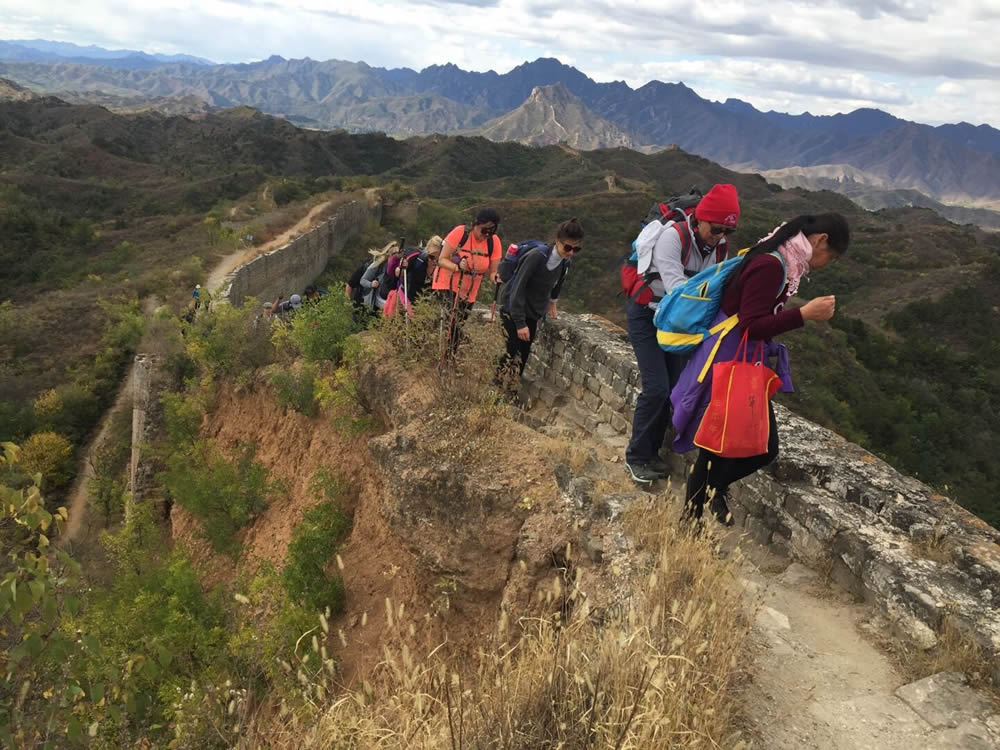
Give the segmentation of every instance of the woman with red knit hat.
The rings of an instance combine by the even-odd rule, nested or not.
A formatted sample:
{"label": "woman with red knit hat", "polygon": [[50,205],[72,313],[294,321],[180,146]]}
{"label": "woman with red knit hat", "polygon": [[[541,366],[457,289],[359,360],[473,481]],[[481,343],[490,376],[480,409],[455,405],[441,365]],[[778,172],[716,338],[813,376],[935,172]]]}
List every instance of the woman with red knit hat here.
{"label": "woman with red knit hat", "polygon": [[670,422],[670,392],[684,369],[688,356],[663,351],[658,344],[653,316],[659,302],[667,292],[706,268],[725,259],[728,251],[727,238],[737,228],[740,212],[737,190],[732,184],[716,184],[701,200],[687,220],[664,227],[653,248],[648,273],[653,279],[649,286],[654,300],[643,306],[632,298],[627,305],[627,330],[637,359],[642,386],[634,412],[631,440],[626,451],[626,466],[635,481],[646,484],[669,474],[669,468],[659,453]]}

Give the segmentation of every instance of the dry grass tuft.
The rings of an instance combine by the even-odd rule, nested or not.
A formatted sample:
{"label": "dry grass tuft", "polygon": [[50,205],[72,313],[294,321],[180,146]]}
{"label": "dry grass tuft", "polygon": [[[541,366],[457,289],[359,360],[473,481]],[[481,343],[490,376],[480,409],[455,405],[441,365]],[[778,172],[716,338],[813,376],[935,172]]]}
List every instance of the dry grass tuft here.
{"label": "dry grass tuft", "polygon": [[581,571],[568,579],[555,577],[543,597],[548,613],[512,620],[501,612],[492,637],[473,654],[451,653],[443,646],[428,649],[418,658],[404,638],[422,626],[388,601],[384,616],[391,635],[380,664],[360,684],[335,694],[318,720],[286,719],[257,725],[253,742],[273,747],[440,748],[619,748],[742,747],[739,690],[746,666],[744,643],[750,628],[729,563],[719,561],[713,542],[678,531],[673,513],[659,499],[633,513],[629,522],[650,565],[636,574],[631,596],[602,612],[591,611],[587,591],[590,582]]}
{"label": "dry grass tuft", "polygon": [[990,659],[982,647],[964,630],[958,624],[952,615],[946,615],[937,633],[938,641],[932,649],[924,650],[917,647],[906,645],[897,639],[893,639],[890,647],[896,651],[904,671],[910,680],[918,680],[943,671],[963,672],[971,685],[981,688],[999,687],[993,684],[990,666]]}

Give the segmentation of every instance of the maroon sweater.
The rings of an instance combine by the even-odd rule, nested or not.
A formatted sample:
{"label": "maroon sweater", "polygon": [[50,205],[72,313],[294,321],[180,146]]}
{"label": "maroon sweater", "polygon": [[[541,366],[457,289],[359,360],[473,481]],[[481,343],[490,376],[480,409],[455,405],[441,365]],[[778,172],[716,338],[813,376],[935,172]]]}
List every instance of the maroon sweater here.
{"label": "maroon sweater", "polygon": [[739,331],[749,331],[748,338],[754,340],[768,340],[779,334],[804,326],[804,322],[799,308],[781,309],[788,296],[787,284],[779,290],[784,274],[781,262],[770,254],[763,254],[753,258],[725,292],[721,307],[726,315],[739,314]]}

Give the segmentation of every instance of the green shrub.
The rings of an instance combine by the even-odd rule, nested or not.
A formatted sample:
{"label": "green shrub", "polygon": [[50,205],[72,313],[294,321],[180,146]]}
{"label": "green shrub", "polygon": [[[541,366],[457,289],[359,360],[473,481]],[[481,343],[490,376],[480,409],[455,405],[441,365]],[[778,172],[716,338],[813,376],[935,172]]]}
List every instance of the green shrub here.
{"label": "green shrub", "polygon": [[250,445],[242,445],[235,461],[231,461],[220,455],[210,442],[200,441],[189,451],[174,452],[167,459],[167,469],[163,477],[164,485],[172,498],[200,520],[206,536],[217,551],[235,554],[238,550],[236,535],[240,529],[249,524],[266,508],[274,497],[285,490],[281,482],[271,479],[266,467],[254,460],[255,447]]}
{"label": "green shrub", "polygon": [[279,403],[284,407],[290,406],[297,411],[309,417],[315,416],[318,408],[318,403],[316,397],[316,388],[317,372],[315,366],[310,364],[304,364],[298,372],[286,371],[280,371],[272,374],[270,380],[276,391]]}
{"label": "green shrub", "polygon": [[340,541],[350,528],[349,520],[338,508],[335,502],[327,501],[310,509],[294,530],[285,567],[282,573],[282,581],[289,596],[309,609],[323,611],[328,607],[332,613],[340,613],[344,606],[344,586],[340,575],[327,573],[326,569],[337,550]]}
{"label": "green shrub", "polygon": [[210,372],[231,376],[240,379],[246,378],[251,372],[274,361],[274,351],[268,326],[255,323],[258,306],[251,297],[241,309],[226,305],[218,306],[209,313],[199,316],[189,335],[190,341],[187,351],[197,363]]}
{"label": "green shrub", "polygon": [[81,385],[69,383],[43,393],[34,401],[34,414],[36,423],[41,430],[57,432],[66,436],[74,443],[79,444],[100,417],[100,405],[95,392]]}
{"label": "green shrub", "polygon": [[30,436],[23,444],[19,460],[21,467],[30,475],[43,474],[43,489],[59,489],[69,482],[74,473],[72,444],[63,436],[53,432],[41,432]]}
{"label": "green shrub", "polygon": [[294,201],[305,199],[309,196],[309,192],[299,181],[285,180],[273,188],[272,195],[274,201],[277,206],[283,206]]}
{"label": "green shrub", "polygon": [[293,319],[291,329],[291,338],[297,347],[308,360],[315,361],[331,361],[338,364],[344,349],[345,341],[356,329],[353,317],[353,309],[350,301],[340,294],[330,294],[314,302],[305,305],[297,311]]}
{"label": "green shrub", "polygon": [[93,453],[91,461],[93,468],[93,477],[88,485],[92,501],[100,510],[106,524],[124,509],[124,496],[126,488],[126,469],[128,465],[131,451],[132,408],[130,404],[126,404],[112,415],[106,440]]}

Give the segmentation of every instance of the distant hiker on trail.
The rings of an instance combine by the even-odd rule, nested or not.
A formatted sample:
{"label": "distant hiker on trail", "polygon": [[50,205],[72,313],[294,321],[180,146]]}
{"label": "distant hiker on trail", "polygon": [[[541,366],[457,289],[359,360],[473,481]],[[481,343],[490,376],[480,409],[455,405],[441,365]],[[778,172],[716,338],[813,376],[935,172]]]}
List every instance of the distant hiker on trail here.
{"label": "distant hiker on trail", "polygon": [[[515,362],[519,376],[523,374],[537,330],[538,322],[546,316],[557,317],[556,302],[571,261],[582,250],[583,228],[575,218],[563,222],[558,226],[553,243],[530,242],[510,248],[501,264],[499,272],[504,281],[499,297],[500,315],[506,338],[506,353],[501,359],[499,370],[502,379]],[[513,267],[505,272],[505,262]],[[510,258],[512,252],[516,252],[515,259]]]}
{"label": "distant hiker on trail", "polygon": [[302,307],[303,302],[301,296],[298,294],[292,294],[288,301],[281,305],[281,313],[293,313]]}
{"label": "distant hiker on trail", "polygon": [[737,190],[731,184],[717,184],[698,202],[693,211],[682,219],[659,227],[646,227],[660,232],[645,253],[639,247],[639,274],[646,274],[648,291],[642,289],[628,300],[626,313],[628,335],[636,355],[642,386],[634,412],[631,439],[626,451],[626,466],[635,481],[647,484],[669,475],[669,468],[660,454],[670,420],[670,393],[683,371],[688,356],[664,352],[658,344],[653,317],[658,303],[666,293],[702,270],[725,259],[727,251],[727,235],[736,230],[740,213]]}
{"label": "distant hiker on trail", "polygon": [[[671,396],[675,431],[674,448],[679,454],[688,451],[712,437],[712,424],[702,425],[711,401],[717,397],[712,393],[713,367],[735,361],[741,346],[755,364],[761,360],[754,354],[759,348],[765,357],[777,356],[776,378],[780,378],[781,391],[793,391],[786,348],[770,340],[775,336],[803,326],[806,320],[827,321],[835,314],[834,296],[816,297],[800,307],[784,308],[785,301],[798,290],[800,282],[811,270],[822,268],[848,251],[851,230],[843,216],[833,213],[814,216],[800,216],[786,223],[758,242],[737,266],[726,281],[716,323],[737,313],[739,323],[717,343],[715,337],[707,339],[695,350]],[[719,415],[723,429],[714,433],[725,438],[725,419],[751,413],[758,422],[743,420],[737,439],[756,433],[766,445],[766,453],[741,457],[726,457],[724,447],[720,453],[701,448],[687,485],[685,515],[700,520],[707,499],[711,500],[710,509],[719,521],[731,526],[727,497],[729,486],[772,462],[777,457],[779,445],[774,409],[769,401],[766,413],[759,405],[729,401],[711,404],[711,410]],[[734,375],[726,386],[731,393],[742,385]],[[766,363],[754,367],[759,373]],[[779,386],[774,377],[771,389]]]}
{"label": "distant hiker on trail", "polygon": [[192,297],[194,302],[194,308],[197,310],[200,306],[200,296],[201,285],[197,283],[192,293]]}
{"label": "distant hiker on trail", "polygon": [[501,259],[502,245],[496,233],[500,219],[499,213],[493,208],[483,208],[478,211],[471,229],[461,225],[452,229],[444,239],[442,250],[438,258],[438,267],[433,276],[432,289],[436,291],[441,299],[446,318],[448,339],[446,352],[453,356],[461,337],[461,329],[476,299],[483,277],[487,276],[495,282],[499,283],[497,272]]}

